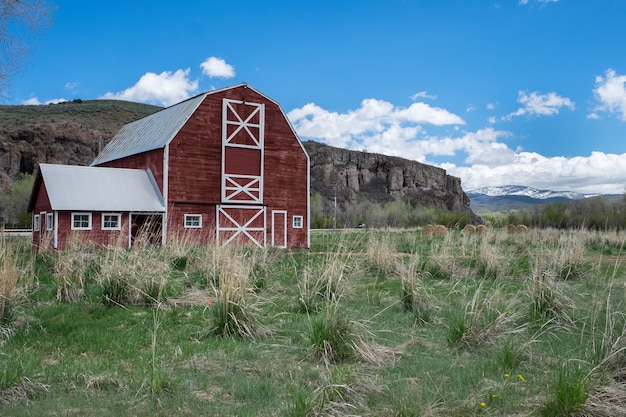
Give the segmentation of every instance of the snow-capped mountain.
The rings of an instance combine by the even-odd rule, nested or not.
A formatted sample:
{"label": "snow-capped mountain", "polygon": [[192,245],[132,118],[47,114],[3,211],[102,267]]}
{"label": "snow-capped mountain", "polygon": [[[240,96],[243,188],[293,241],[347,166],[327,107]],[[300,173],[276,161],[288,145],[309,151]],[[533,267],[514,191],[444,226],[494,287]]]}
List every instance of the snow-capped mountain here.
{"label": "snow-capped mountain", "polygon": [[570,191],[563,191],[541,190],[531,187],[516,185],[508,185],[504,186],[483,187],[466,191],[466,193],[470,198],[473,196],[487,196],[491,197],[512,196],[522,196],[540,200],[555,199],[565,199],[574,200],[597,196],[599,194],[586,194]]}
{"label": "snow-capped mountain", "polygon": [[600,194],[586,194],[569,191],[561,191],[541,190],[531,187],[515,185],[502,186],[484,187],[465,191],[470,200],[470,206],[475,212],[488,211],[496,212],[494,211],[517,209],[529,209],[534,206],[559,201],[567,201],[578,200],[596,196]]}

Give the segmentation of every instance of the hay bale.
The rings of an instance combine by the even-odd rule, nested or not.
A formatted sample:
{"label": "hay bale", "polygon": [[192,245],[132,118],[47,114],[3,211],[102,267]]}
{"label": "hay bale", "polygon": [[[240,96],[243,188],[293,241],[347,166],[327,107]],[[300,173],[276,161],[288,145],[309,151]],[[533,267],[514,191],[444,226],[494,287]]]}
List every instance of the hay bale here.
{"label": "hay bale", "polygon": [[512,224],[508,224],[506,227],[508,233],[516,233],[517,231],[517,230],[516,226]]}
{"label": "hay bale", "polygon": [[465,234],[471,235],[475,234],[477,230],[475,226],[471,224],[467,224],[462,230],[462,233]]}
{"label": "hay bale", "polygon": [[448,231],[446,227],[446,226],[439,224],[441,225],[437,225],[434,227],[433,236],[444,236],[446,235]]}
{"label": "hay bale", "polygon": [[525,225],[521,224],[516,226],[516,232],[519,233],[524,233],[528,232],[528,227]]}
{"label": "hay bale", "polygon": [[430,237],[434,235],[434,226],[431,224],[426,224],[422,229],[422,236],[426,237]]}
{"label": "hay bale", "polygon": [[487,227],[485,225],[481,224],[481,225],[476,226],[476,233],[482,235],[486,233],[487,231]]}

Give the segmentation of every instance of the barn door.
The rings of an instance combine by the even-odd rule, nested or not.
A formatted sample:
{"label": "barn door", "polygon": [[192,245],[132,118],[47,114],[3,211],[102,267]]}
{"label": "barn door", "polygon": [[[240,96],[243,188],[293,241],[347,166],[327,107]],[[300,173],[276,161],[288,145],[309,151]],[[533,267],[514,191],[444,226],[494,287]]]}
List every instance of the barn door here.
{"label": "barn door", "polygon": [[272,210],[272,246],[283,248],[287,248],[287,211],[283,210]]}
{"label": "barn door", "polygon": [[222,134],[222,202],[227,203],[236,203],[263,204],[263,152],[264,130],[264,104],[225,99],[223,103]]}
{"label": "barn door", "polygon": [[217,207],[217,238],[218,244],[225,245],[230,243],[245,244],[253,244],[264,248],[266,244],[266,224],[265,207],[253,206],[227,206],[223,205]]}

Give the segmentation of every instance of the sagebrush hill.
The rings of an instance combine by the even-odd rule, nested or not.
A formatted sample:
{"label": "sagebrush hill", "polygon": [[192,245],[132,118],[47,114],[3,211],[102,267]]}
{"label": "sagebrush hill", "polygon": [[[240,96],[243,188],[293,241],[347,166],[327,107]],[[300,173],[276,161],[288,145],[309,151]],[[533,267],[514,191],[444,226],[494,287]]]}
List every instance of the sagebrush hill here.
{"label": "sagebrush hill", "polygon": [[[20,174],[33,174],[38,163],[46,163],[76,165],[88,165],[123,125],[161,110],[159,106],[116,100],[76,100],[59,104],[37,105],[0,106],[0,192],[5,191]],[[345,208],[364,200],[383,204],[403,197],[414,207],[469,213],[473,218],[469,199],[462,188],[460,179],[449,175],[442,169],[402,158],[336,148],[314,142],[303,142],[311,160],[311,194],[320,193],[328,204],[336,199],[339,206]]]}

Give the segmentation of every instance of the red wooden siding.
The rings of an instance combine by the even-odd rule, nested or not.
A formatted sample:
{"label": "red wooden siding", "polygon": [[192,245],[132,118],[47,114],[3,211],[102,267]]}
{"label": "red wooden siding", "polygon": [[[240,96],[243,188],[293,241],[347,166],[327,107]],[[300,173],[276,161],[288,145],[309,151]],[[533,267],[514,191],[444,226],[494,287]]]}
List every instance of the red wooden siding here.
{"label": "red wooden siding", "polygon": [[150,169],[156,181],[160,191],[163,193],[163,188],[164,184],[163,179],[163,167],[164,149],[157,149],[151,151],[129,156],[128,157],[104,163],[98,166],[107,167],[141,169]]}

